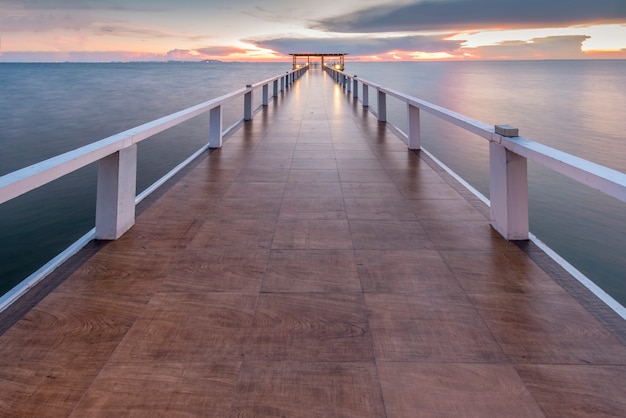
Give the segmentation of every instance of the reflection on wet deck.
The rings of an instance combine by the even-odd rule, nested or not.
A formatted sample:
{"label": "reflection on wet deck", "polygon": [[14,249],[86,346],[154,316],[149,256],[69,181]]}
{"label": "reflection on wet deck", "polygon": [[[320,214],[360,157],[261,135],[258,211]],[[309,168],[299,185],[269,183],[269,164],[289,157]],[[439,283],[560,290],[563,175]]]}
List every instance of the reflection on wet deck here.
{"label": "reflection on wet deck", "polygon": [[136,225],[118,241],[93,243],[47,280],[47,295],[27,311],[28,299],[4,313],[0,342],[0,416],[310,416],[399,417],[422,416],[620,416],[626,409],[626,351],[624,325],[531,244],[505,242],[489,225],[487,209],[426,157],[410,150],[321,71],[310,71],[279,99],[229,137],[223,148],[202,157],[157,195],[142,203]]}

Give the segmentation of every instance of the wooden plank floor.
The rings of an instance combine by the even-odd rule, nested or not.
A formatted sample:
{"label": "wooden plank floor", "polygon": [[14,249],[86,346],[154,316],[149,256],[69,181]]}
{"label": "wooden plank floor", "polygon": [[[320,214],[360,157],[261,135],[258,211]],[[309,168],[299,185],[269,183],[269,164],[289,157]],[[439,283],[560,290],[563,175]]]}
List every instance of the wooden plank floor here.
{"label": "wooden plank floor", "polygon": [[542,254],[531,246],[508,243],[490,229],[485,209],[425,157],[411,151],[321,71],[312,71],[227,140],[223,148],[203,157],[159,195],[143,205],[135,227],[118,241],[93,244],[51,277],[58,286],[15,322],[0,338],[0,417],[168,416],[249,417],[458,417],[623,416],[626,412],[626,351],[622,321],[590,314],[594,306],[569,295],[575,287],[555,268],[541,268]]}

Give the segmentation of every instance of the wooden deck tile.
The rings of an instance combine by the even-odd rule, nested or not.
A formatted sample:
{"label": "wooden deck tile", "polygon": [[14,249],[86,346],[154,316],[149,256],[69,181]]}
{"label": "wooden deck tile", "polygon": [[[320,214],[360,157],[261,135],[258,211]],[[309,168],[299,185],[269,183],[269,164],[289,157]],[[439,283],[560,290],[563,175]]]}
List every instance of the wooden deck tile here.
{"label": "wooden deck tile", "polygon": [[233,417],[298,417],[304,416],[317,417],[385,417],[375,366],[371,363],[362,363],[356,362],[342,363],[258,362],[247,362],[242,368],[240,378],[234,394],[235,399],[231,413]]}
{"label": "wooden deck tile", "polygon": [[353,245],[350,233],[350,228],[348,222],[344,220],[282,220],[278,222],[272,245],[272,249],[317,249],[346,250],[353,249]]}
{"label": "wooden deck tile", "polygon": [[525,254],[520,251],[509,251],[497,253],[493,252],[469,251],[442,251],[441,254],[450,268],[458,277],[463,277],[462,286],[468,294],[489,294],[495,292],[502,294],[513,293],[534,294],[538,295],[553,294],[563,294],[567,292],[553,280]]}
{"label": "wooden deck tile", "polygon": [[417,416],[424,417],[539,417],[543,415],[539,407],[513,368],[505,364],[487,364],[443,363],[379,363],[379,371],[387,415],[389,418]]}
{"label": "wooden deck tile", "polygon": [[176,362],[240,361],[243,354],[245,344],[253,319],[257,296],[253,294],[219,292],[221,293],[196,293],[168,292],[157,294],[148,305],[140,318],[138,318],[112,357],[112,361],[125,363]]}
{"label": "wooden deck tile", "polygon": [[227,417],[231,408],[233,388],[237,380],[240,366],[239,362],[201,363],[118,363],[114,362],[107,365],[95,380],[87,393],[72,413],[72,417],[93,416],[95,411],[98,416],[204,416]]}
{"label": "wooden deck tile", "polygon": [[184,252],[171,263],[171,268],[162,284],[162,290],[168,291],[200,293],[211,292],[243,292],[258,293],[262,283],[269,253],[269,249],[248,249],[244,252],[227,247],[213,247],[209,248],[192,248]]}
{"label": "wooden deck tile", "polygon": [[495,337],[511,362],[516,363],[626,365],[626,345],[609,332],[578,303],[569,295],[550,294],[541,296],[535,295],[483,294],[470,296],[485,322],[493,332]]}
{"label": "wooden deck tile", "polygon": [[570,296],[570,277],[538,255],[536,247],[504,241],[489,225],[487,209],[423,153],[410,151],[385,124],[368,114],[352,97],[319,71],[311,71],[248,122],[227,137],[223,148],[206,153],[138,207],[137,224],[117,241],[96,243],[55,272],[49,285],[36,288],[37,302],[2,315],[0,342],[0,417],[112,416],[329,417],[498,416],[621,416],[626,408],[626,338],[623,323],[586,294]]}
{"label": "wooden deck tile", "polygon": [[246,360],[318,362],[361,362],[373,360],[372,342],[369,332],[364,302],[361,294],[333,293],[268,293],[260,295],[248,348],[245,355]]}
{"label": "wooden deck tile", "polygon": [[445,262],[438,252],[431,250],[357,250],[356,255],[356,261],[363,291],[369,293],[379,292],[384,293],[414,293],[436,295],[464,294],[463,290]]}
{"label": "wooden deck tile", "polygon": [[433,249],[434,246],[420,222],[416,221],[379,221],[375,222],[358,220],[350,220],[350,228],[355,249],[364,250],[400,250],[409,248],[416,249]]}
{"label": "wooden deck tile", "polygon": [[361,284],[357,271],[353,250],[275,250],[271,252],[263,282],[262,292],[361,292]]}
{"label": "wooden deck tile", "polygon": [[96,366],[92,364],[44,362],[22,362],[13,360],[3,359],[0,363],[0,414],[4,417],[65,417],[70,415],[98,374],[101,366]]}
{"label": "wooden deck tile", "polygon": [[375,349],[376,359],[383,361],[455,362],[470,362],[483,363],[504,361],[506,357],[478,312],[464,296],[452,295],[438,295],[435,299],[427,294],[365,294],[366,302]]}
{"label": "wooden deck tile", "polygon": [[626,409],[626,367],[622,366],[557,365],[519,365],[515,367],[526,386],[547,416],[580,417],[616,417],[623,416]]}

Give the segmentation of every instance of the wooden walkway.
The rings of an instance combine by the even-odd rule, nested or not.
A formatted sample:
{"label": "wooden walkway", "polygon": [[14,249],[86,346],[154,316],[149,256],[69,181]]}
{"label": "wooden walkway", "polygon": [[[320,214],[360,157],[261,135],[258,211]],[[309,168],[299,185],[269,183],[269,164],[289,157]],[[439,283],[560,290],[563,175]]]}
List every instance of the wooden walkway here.
{"label": "wooden walkway", "polygon": [[502,239],[488,226],[487,209],[424,156],[411,151],[321,71],[311,71],[229,138],[222,149],[206,154],[160,192],[141,205],[136,226],[116,242],[95,242],[50,277],[46,285],[27,298],[2,316],[4,334],[0,338],[0,417],[169,416],[244,417],[457,417],[624,416],[626,412],[626,344],[623,324],[531,244],[517,245]]}

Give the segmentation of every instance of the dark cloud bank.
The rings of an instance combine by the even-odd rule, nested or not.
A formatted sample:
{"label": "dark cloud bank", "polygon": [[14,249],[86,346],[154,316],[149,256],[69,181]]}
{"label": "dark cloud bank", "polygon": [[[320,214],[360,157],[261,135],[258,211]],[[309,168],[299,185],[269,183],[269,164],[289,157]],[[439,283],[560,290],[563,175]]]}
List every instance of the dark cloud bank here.
{"label": "dark cloud bank", "polygon": [[386,53],[395,50],[433,52],[451,52],[459,49],[463,41],[444,40],[436,36],[417,36],[378,38],[373,39],[369,38],[354,37],[326,39],[322,38],[279,38],[260,40],[245,40],[260,47],[274,50],[285,54],[304,51],[311,52],[328,52],[337,53],[344,52],[353,55],[374,55]]}
{"label": "dark cloud bank", "polygon": [[609,23],[619,23],[626,22],[626,0],[620,0],[443,0],[428,0],[405,5],[389,5],[369,8],[352,13],[329,18],[313,24],[314,28],[326,31],[352,33],[411,31],[453,31],[477,29],[559,27],[586,24]]}

